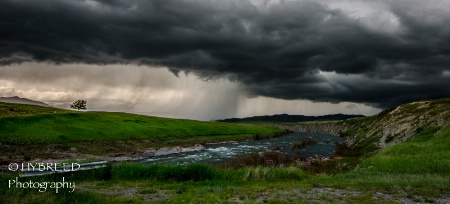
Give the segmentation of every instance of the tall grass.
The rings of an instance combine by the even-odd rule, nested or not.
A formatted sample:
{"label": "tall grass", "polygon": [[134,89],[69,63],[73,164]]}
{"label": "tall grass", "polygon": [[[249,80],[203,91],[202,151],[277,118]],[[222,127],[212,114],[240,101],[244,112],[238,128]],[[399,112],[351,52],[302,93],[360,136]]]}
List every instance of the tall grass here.
{"label": "tall grass", "polygon": [[[66,180],[77,181],[86,181],[131,180],[129,181],[140,180],[171,181],[193,181],[216,180],[240,181],[255,180],[279,180],[304,179],[310,176],[298,167],[265,167],[261,166],[240,168],[241,169],[229,168],[224,168],[214,167],[204,164],[192,164],[183,166],[179,165],[161,164],[148,164],[124,163],[111,165],[104,168],[59,174],[54,174],[36,177],[32,177],[34,181],[61,180],[63,176]],[[5,181],[16,176],[0,174],[0,181]],[[19,182],[29,180],[29,176],[24,178],[19,178]]]}
{"label": "tall grass", "polygon": [[242,169],[237,172],[239,176],[243,173],[242,181],[278,181],[283,180],[287,181],[291,180],[295,180],[299,181],[305,179],[310,178],[310,175],[306,173],[297,167],[287,167],[283,168],[277,167],[264,167],[259,166],[255,167],[247,167]]}
{"label": "tall grass", "polygon": [[237,169],[233,168],[218,168],[203,164],[193,164],[185,166],[170,165],[164,164],[153,165],[131,164],[121,164],[113,167],[112,172],[112,179],[117,180],[137,180],[146,179],[162,181],[202,181],[206,180],[219,181],[223,180],[232,181],[242,181],[287,180],[293,179],[298,180],[304,179],[309,177],[309,175],[298,168],[294,167],[287,167],[283,168],[279,167],[264,167],[260,166]]}
{"label": "tall grass", "polygon": [[[83,182],[101,181],[114,183],[131,181],[134,182],[151,181],[156,182],[164,182],[169,185],[173,185],[177,194],[185,193],[186,189],[182,183],[198,182],[199,185],[216,186],[220,186],[232,183],[239,185],[243,183],[254,182],[270,182],[295,180],[299,181],[312,177],[297,167],[288,167],[284,168],[274,167],[248,167],[239,169],[227,168],[219,168],[201,164],[194,164],[183,166],[160,164],[156,165],[123,163],[111,165],[105,168],[75,172],[67,174],[56,174],[45,176],[32,178],[33,182],[46,181],[61,181],[62,176],[67,181],[78,183]],[[7,188],[8,179],[15,179],[15,176],[8,176],[0,174],[0,203],[37,203],[41,202],[50,203],[105,203],[112,202],[112,198],[99,194],[95,194],[77,190],[71,193],[64,189],[57,194],[51,191],[41,193],[34,189],[25,189]],[[19,178],[19,181],[24,182],[30,180],[30,178]],[[126,200],[122,202],[130,202]]]}
{"label": "tall grass", "polygon": [[219,173],[211,167],[207,165],[199,164],[193,164],[184,166],[163,164],[155,165],[131,164],[120,164],[114,166],[112,170],[112,179],[121,180],[131,180],[150,179],[164,181],[187,181],[191,180],[195,181],[206,180],[210,180],[216,178]]}

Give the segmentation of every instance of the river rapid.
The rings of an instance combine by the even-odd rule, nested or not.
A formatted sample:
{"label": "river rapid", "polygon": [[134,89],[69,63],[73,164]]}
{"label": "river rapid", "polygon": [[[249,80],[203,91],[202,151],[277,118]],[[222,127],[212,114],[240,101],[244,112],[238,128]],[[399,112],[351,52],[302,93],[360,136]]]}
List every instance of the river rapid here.
{"label": "river rapid", "polygon": [[[306,157],[330,157],[336,151],[336,143],[344,143],[346,139],[328,134],[318,133],[311,133],[295,132],[288,135],[280,137],[260,140],[254,140],[235,142],[231,142],[212,144],[206,144],[204,150],[199,151],[187,152],[162,156],[154,156],[140,161],[143,163],[162,163],[182,165],[190,164],[194,163],[215,164],[221,163],[233,158],[256,152],[270,151],[275,146],[279,146],[278,152],[289,154],[299,151],[298,153]],[[305,139],[312,139],[317,141],[317,143],[297,150],[292,149],[291,144]]]}

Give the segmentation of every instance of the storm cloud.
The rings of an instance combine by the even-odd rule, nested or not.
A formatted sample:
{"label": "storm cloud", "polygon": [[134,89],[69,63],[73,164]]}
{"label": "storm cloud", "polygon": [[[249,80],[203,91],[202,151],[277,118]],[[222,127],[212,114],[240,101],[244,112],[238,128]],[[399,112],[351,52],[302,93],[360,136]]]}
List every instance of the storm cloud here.
{"label": "storm cloud", "polygon": [[224,78],[240,84],[248,96],[259,96],[293,100],[300,99],[337,103],[344,101],[369,104],[384,108],[415,100],[450,96],[450,28],[447,24],[450,20],[450,2],[444,0],[422,1],[417,0],[355,1],[320,0],[312,1],[303,0],[267,1],[229,0],[58,0],[25,1],[1,0],[0,5],[0,64],[7,65],[31,61],[59,63],[106,64],[130,64],[168,67],[176,76],[180,73],[191,73],[205,80]]}

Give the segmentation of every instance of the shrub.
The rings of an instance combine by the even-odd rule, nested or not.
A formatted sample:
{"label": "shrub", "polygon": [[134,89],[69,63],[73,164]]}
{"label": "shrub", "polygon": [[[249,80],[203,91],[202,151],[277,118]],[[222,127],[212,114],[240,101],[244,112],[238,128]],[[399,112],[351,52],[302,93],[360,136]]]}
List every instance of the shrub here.
{"label": "shrub", "polygon": [[250,166],[285,166],[294,163],[295,159],[291,156],[284,154],[276,152],[271,151],[269,152],[265,152],[260,154],[258,153],[253,153],[235,158],[218,165],[220,167],[225,167],[238,168]]}
{"label": "shrub", "polygon": [[291,145],[292,149],[300,149],[310,145],[316,144],[317,142],[317,140],[310,139],[306,139],[308,140],[299,141],[292,144]]}
{"label": "shrub", "polygon": [[277,144],[278,145],[274,145],[271,149],[272,151],[276,151],[281,149],[281,146]]}

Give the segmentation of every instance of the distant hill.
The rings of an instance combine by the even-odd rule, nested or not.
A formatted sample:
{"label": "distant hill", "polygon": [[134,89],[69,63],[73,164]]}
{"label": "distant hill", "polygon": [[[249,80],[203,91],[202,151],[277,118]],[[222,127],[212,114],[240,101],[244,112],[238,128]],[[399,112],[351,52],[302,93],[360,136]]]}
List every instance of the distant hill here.
{"label": "distant hill", "polygon": [[299,115],[279,114],[275,114],[277,115],[265,116],[257,116],[242,118],[232,118],[228,119],[218,120],[216,121],[225,122],[232,122],[230,123],[239,122],[275,122],[279,123],[294,122],[318,121],[325,121],[342,120],[359,117],[365,117],[362,115],[355,115],[335,114],[319,116],[309,116]]}
{"label": "distant hill", "polygon": [[21,98],[17,96],[12,96],[14,97],[0,97],[0,102],[12,103],[21,104],[35,105],[47,107],[51,107],[47,104],[42,102],[32,100],[25,98]]}

